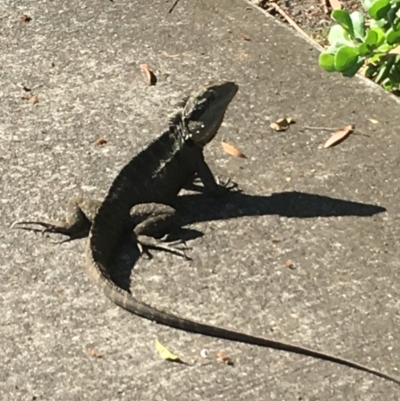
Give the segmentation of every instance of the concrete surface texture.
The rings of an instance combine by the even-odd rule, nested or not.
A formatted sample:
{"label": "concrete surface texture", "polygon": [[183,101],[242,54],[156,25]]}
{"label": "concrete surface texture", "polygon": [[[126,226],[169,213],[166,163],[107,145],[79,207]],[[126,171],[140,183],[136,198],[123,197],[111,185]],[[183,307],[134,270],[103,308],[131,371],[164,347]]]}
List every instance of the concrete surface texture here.
{"label": "concrete surface texture", "polygon": [[[214,173],[238,182],[243,192],[222,204],[191,193],[181,199],[188,216],[188,227],[204,234],[189,242],[191,262],[165,253],[155,253],[153,259],[139,258],[132,271],[132,290],[140,298],[163,309],[209,323],[328,352],[400,377],[400,339],[399,182],[399,105],[390,95],[358,78],[350,80],[322,72],[317,65],[317,53],[310,44],[243,0],[181,0],[171,15],[166,12],[173,1],[72,0],[67,2],[11,0],[0,3],[0,174],[1,186],[0,243],[1,251],[0,400],[399,400],[400,386],[342,366],[292,354],[207,338],[163,327],[129,314],[111,303],[94,287],[82,269],[86,239],[56,246],[49,237],[9,228],[15,220],[59,218],[70,196],[81,194],[102,198],[119,169],[144,145],[163,131],[176,102],[204,82],[218,78],[236,81],[241,89],[229,109],[218,138],[205,150]],[[355,123],[358,132],[333,149],[321,149],[330,132],[303,127],[339,127]],[[189,364],[170,363],[159,358],[154,345],[155,337]],[[224,153],[219,143],[222,138],[240,148],[249,158],[240,160]],[[286,115],[297,120],[285,133],[270,130],[269,123]],[[139,65],[147,62],[159,79],[156,86],[146,87]],[[216,361],[215,352],[223,352],[235,361],[232,367]],[[108,140],[103,146],[94,144],[99,137]],[[199,356],[202,349],[209,350],[209,359]],[[29,22],[19,20],[22,13],[32,18]],[[26,89],[33,89],[37,104]]]}

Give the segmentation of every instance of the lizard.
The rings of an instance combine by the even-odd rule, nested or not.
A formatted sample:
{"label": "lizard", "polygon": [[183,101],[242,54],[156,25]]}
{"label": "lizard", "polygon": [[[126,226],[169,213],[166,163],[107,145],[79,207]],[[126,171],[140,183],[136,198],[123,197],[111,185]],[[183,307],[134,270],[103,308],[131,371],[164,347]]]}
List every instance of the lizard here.
{"label": "lizard", "polygon": [[60,233],[73,237],[88,234],[89,238],[86,253],[86,269],[93,282],[102,289],[106,297],[122,308],[138,316],[178,329],[207,336],[290,352],[332,362],[372,374],[400,385],[400,380],[394,377],[356,362],[304,347],[267,338],[259,337],[190,320],[155,308],[136,299],[131,292],[116,285],[111,278],[113,270],[113,257],[122,236],[127,227],[127,221],[136,220],[128,226],[133,226],[137,244],[141,243],[143,236],[155,236],[174,213],[173,204],[180,190],[198,176],[203,184],[205,192],[213,196],[219,196],[235,187],[227,182],[221,185],[214,176],[204,159],[203,149],[216,135],[228,107],[238,90],[238,86],[233,82],[226,81],[209,84],[183,101],[180,109],[171,120],[168,129],[130,160],[117,175],[102,203],[94,203],[80,199],[74,201],[71,206],[73,213],[64,223],[57,225],[40,222],[21,222],[17,224],[36,223],[45,227],[46,232]]}

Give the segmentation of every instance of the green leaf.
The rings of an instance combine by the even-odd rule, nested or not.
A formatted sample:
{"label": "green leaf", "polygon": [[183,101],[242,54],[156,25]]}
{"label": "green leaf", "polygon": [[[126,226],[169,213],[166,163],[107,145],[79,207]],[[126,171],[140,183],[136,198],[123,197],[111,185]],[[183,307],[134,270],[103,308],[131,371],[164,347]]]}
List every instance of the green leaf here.
{"label": "green leaf", "polygon": [[368,13],[373,19],[378,20],[385,18],[386,14],[388,13],[391,7],[390,2],[390,0],[375,0],[368,9]]}
{"label": "green leaf", "polygon": [[400,42],[400,31],[393,30],[391,27],[386,34],[386,40],[389,45],[394,45]]}
{"label": "green leaf", "polygon": [[347,40],[344,29],[339,25],[335,25],[331,27],[331,28],[328,35],[328,40],[330,44],[333,44],[338,41],[345,41]]}
{"label": "green leaf", "polygon": [[365,38],[364,42],[369,45],[372,46],[376,47],[378,40],[379,39],[376,30],[369,30]]}
{"label": "green leaf", "polygon": [[386,33],[386,40],[389,45],[394,45],[400,42],[400,25],[399,23],[394,27],[390,28]]}
{"label": "green leaf", "polygon": [[356,11],[350,14],[354,30],[354,34],[357,39],[363,40],[365,35],[365,22],[364,15],[360,12]]}
{"label": "green leaf", "polygon": [[381,83],[387,78],[389,74],[393,64],[395,60],[393,58],[380,65],[380,69],[375,79],[375,82],[380,83]]}
{"label": "green leaf", "polygon": [[374,55],[370,57],[369,62],[374,64],[379,65],[381,61],[382,55],[383,54],[374,54]]}
{"label": "green leaf", "polygon": [[333,11],[331,16],[333,20],[339,23],[351,37],[354,37],[354,33],[352,20],[348,11],[343,10],[339,9],[337,9]]}
{"label": "green leaf", "polygon": [[332,54],[336,54],[339,49],[346,46],[349,47],[355,47],[352,42],[347,41],[343,40],[338,40],[333,44],[329,46],[326,50],[327,52]]}
{"label": "green leaf", "polygon": [[361,56],[365,56],[370,55],[371,51],[371,47],[367,44],[363,43],[358,47],[359,55]]}
{"label": "green leaf", "polygon": [[376,73],[378,69],[377,65],[369,64],[365,72],[365,76],[370,79],[374,78],[373,77]]}
{"label": "green leaf", "polygon": [[396,8],[398,7],[392,7],[392,5],[390,9],[387,13],[387,15],[385,15],[385,20],[389,22],[391,26],[395,24],[396,14]]}
{"label": "green leaf", "polygon": [[394,85],[393,84],[390,80],[391,79],[387,79],[386,81],[382,83],[383,88],[388,91],[392,91],[390,90],[394,89]]}
{"label": "green leaf", "polygon": [[364,42],[369,45],[374,47],[375,48],[379,47],[385,40],[385,35],[384,31],[380,28],[375,28],[367,31],[366,38],[365,36]]}
{"label": "green leaf", "polygon": [[378,52],[382,54],[387,53],[392,49],[392,46],[391,46],[385,42],[386,43],[384,43],[376,49],[377,54]]}
{"label": "green leaf", "polygon": [[319,64],[321,68],[328,72],[334,72],[336,71],[334,63],[335,56],[333,54],[326,52],[322,52],[319,56]]}
{"label": "green leaf", "polygon": [[362,59],[362,60],[350,67],[342,71],[342,75],[346,77],[353,77],[363,65],[364,63],[364,59]]}
{"label": "green leaf", "polygon": [[361,0],[361,2],[363,6],[363,7],[367,12],[368,10],[371,6],[374,0]]}
{"label": "green leaf", "polygon": [[348,70],[356,65],[359,61],[359,53],[357,49],[353,47],[343,46],[338,51],[335,56],[334,64],[336,71],[342,72]]}
{"label": "green leaf", "polygon": [[393,66],[389,74],[389,78],[393,83],[398,84],[400,83],[400,70],[399,66]]}

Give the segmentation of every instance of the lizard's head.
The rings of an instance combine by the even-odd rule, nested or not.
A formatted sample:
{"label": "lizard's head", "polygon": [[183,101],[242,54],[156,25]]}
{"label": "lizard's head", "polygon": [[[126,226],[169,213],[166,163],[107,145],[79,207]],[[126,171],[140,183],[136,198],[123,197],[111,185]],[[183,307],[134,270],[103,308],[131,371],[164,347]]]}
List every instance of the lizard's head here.
{"label": "lizard's head", "polygon": [[213,82],[202,88],[202,90],[189,97],[184,106],[182,115],[189,131],[191,139],[198,145],[203,147],[214,138],[223,120],[225,112],[229,104],[238,90],[238,85],[233,82]]}

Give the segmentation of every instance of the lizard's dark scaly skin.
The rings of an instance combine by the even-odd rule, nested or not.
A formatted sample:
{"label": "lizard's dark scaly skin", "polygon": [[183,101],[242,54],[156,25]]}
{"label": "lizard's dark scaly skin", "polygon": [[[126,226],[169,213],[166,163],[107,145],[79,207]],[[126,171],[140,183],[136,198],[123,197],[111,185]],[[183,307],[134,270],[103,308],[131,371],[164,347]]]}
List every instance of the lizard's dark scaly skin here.
{"label": "lizard's dark scaly skin", "polygon": [[[207,86],[184,102],[181,110],[171,122],[170,128],[130,161],[121,171],[114,181],[104,201],[99,207],[90,230],[86,266],[90,277],[101,288],[109,299],[126,310],[137,315],[171,327],[194,333],[291,352],[333,362],[366,372],[399,384],[400,380],[388,375],[360,364],[324,353],[278,341],[271,340],[196,322],[161,311],[134,298],[131,293],[117,286],[110,278],[113,267],[111,255],[116,250],[122,235],[130,218],[130,211],[133,206],[151,203],[155,204],[172,205],[179,191],[197,174],[203,182],[206,192],[215,196],[228,189],[217,184],[203,157],[203,147],[214,138],[220,126],[227,108],[237,91],[237,85],[231,82],[223,82]],[[148,217],[134,228],[136,235],[152,233],[147,231]],[[68,228],[77,223],[72,220],[59,231],[56,226],[50,226],[49,231],[73,234]],[[87,216],[80,221],[85,221],[84,228],[87,232],[92,216]],[[156,212],[149,217],[156,223],[158,218]],[[76,216],[84,212],[75,210]],[[164,215],[169,215],[168,209]]]}

